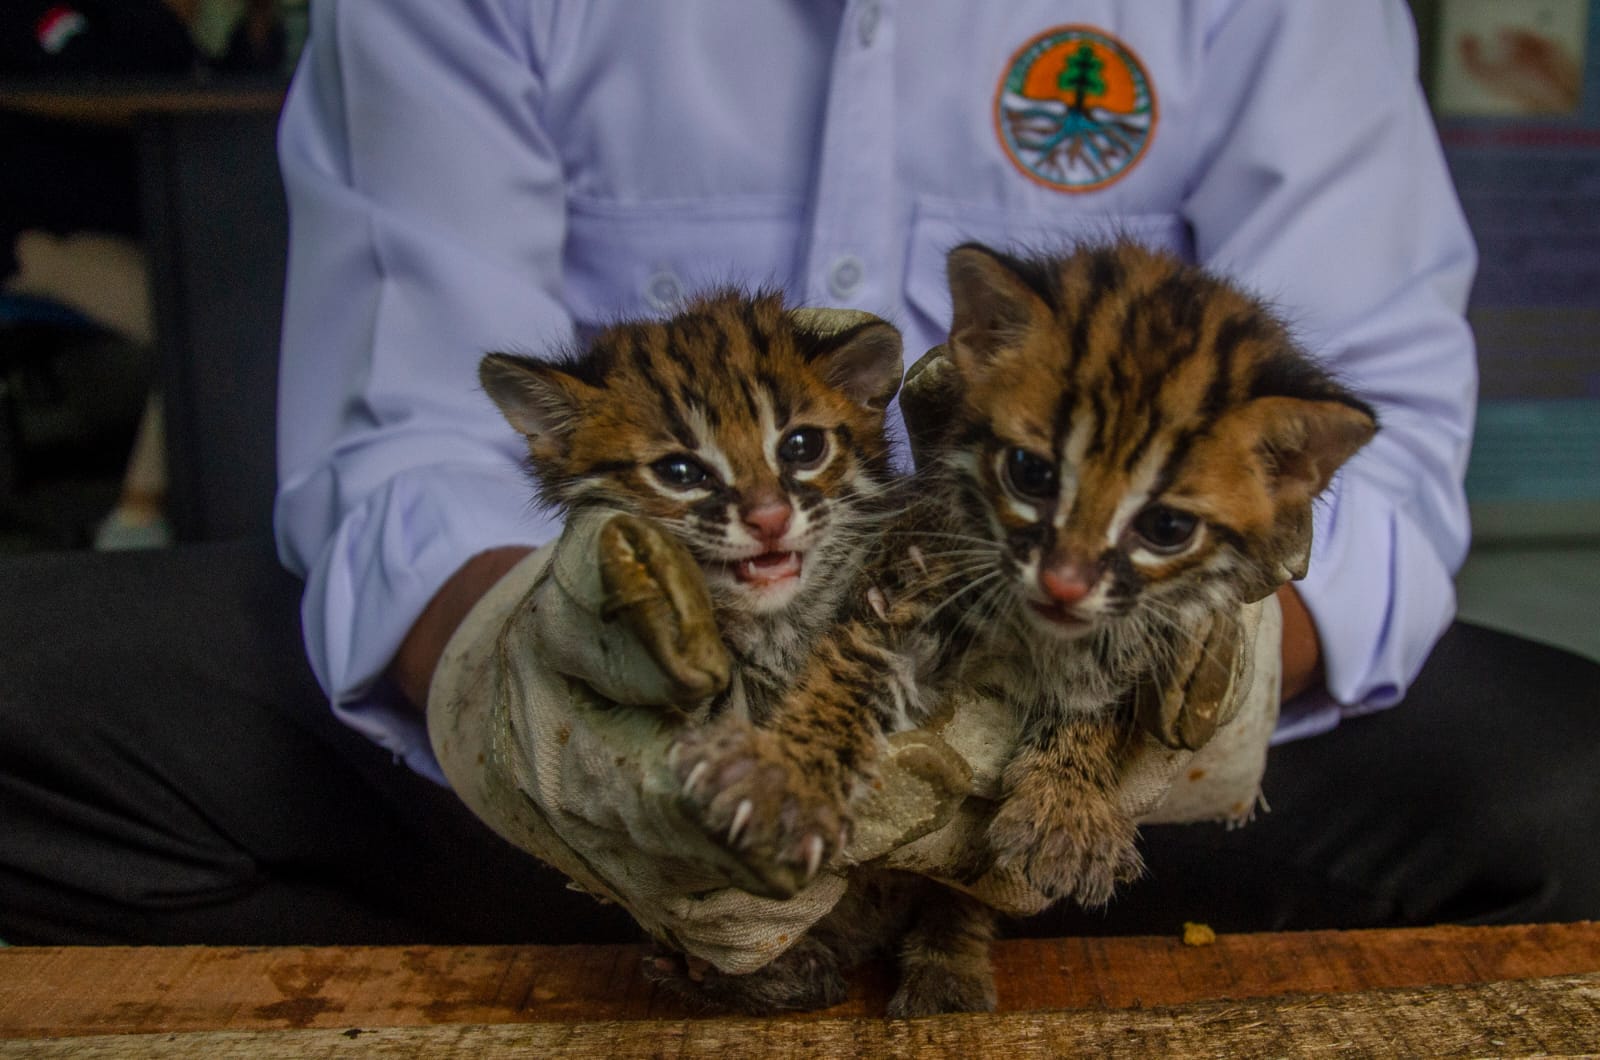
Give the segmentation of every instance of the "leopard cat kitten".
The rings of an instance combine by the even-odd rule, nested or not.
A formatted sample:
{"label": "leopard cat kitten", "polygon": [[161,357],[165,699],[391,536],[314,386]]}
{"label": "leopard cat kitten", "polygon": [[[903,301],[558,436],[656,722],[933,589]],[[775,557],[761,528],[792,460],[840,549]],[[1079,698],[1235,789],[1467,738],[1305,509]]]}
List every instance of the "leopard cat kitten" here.
{"label": "leopard cat kitten", "polygon": [[[540,499],[568,515],[595,507],[634,521],[630,535],[665,534],[684,548],[703,576],[721,638],[736,659],[730,693],[709,712],[762,721],[766,707],[787,691],[815,636],[833,621],[891,501],[893,480],[883,416],[900,383],[903,361],[899,333],[878,318],[786,309],[778,295],[729,291],[702,297],[668,320],[620,323],[599,333],[584,350],[550,362],[500,352],[483,358],[479,375],[485,390],[528,443],[530,468]],[[783,1007],[795,992],[785,981],[738,976],[729,990],[678,973],[662,979],[690,1000],[761,1012]],[[849,946],[820,932],[794,946],[791,965],[817,950],[831,960]],[[653,960],[670,969],[684,969],[685,957],[664,950]],[[850,902],[857,903],[873,892],[864,888]]]}
{"label": "leopard cat kitten", "polygon": [[[1270,308],[1223,280],[1171,256],[1123,242],[1050,258],[1023,260],[974,244],[958,247],[947,260],[954,318],[946,354],[951,381],[942,424],[910,423],[919,448],[915,496],[865,570],[873,591],[851,594],[855,609],[823,637],[790,696],[760,732],[728,723],[688,735],[678,756],[686,801],[706,829],[766,876],[776,894],[803,886],[846,840],[852,801],[870,785],[885,732],[921,724],[937,706],[980,692],[1010,703],[1023,721],[980,860],[1017,867],[1041,893],[1097,906],[1141,868],[1134,823],[1115,802],[1122,762],[1135,734],[1131,703],[1139,680],[1161,680],[1208,623],[1226,621],[1302,565],[1313,500],[1377,428],[1374,413],[1300,350]],[[987,912],[949,892],[924,893],[927,909],[901,948],[902,981],[891,1007],[901,1015],[992,1004]],[[792,967],[790,989],[826,995]]]}
{"label": "leopard cat kitten", "polygon": [[883,414],[901,382],[902,348],[898,331],[879,319],[857,313],[842,330],[821,326],[815,311],[786,309],[779,294],[723,291],[703,296],[669,319],[619,323],[600,332],[584,350],[553,362],[494,352],[480,363],[480,382],[508,419],[528,439],[530,467],[541,500],[568,514],[593,506],[628,513],[682,543],[700,566],[723,639],[734,658],[734,713],[760,717],[762,704],[786,689],[814,634],[833,620],[844,587],[861,561],[867,529],[879,521],[892,478]]}

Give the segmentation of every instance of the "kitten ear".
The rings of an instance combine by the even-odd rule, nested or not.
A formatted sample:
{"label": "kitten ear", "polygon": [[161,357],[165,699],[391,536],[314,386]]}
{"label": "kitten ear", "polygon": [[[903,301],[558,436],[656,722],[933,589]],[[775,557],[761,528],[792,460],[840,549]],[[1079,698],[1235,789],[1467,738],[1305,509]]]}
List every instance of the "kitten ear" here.
{"label": "kitten ear", "polygon": [[1273,491],[1280,503],[1309,502],[1326,489],[1335,472],[1376,434],[1377,424],[1374,412],[1358,402],[1262,396],[1246,406],[1249,414],[1256,418],[1260,429],[1258,448],[1266,463]]}
{"label": "kitten ear", "polygon": [[479,378],[482,386],[513,427],[532,441],[548,434],[562,434],[567,430],[591,388],[559,368],[527,357],[503,353],[490,353],[480,361]]}
{"label": "kitten ear", "polygon": [[930,461],[957,418],[961,406],[962,382],[945,346],[940,345],[927,352],[907,370],[900,395],[900,405],[913,455],[914,465],[919,467]]}
{"label": "kitten ear", "polygon": [[975,242],[956,247],[947,257],[947,277],[952,299],[952,321],[948,345],[953,361],[966,373],[981,369],[996,350],[1033,326],[1037,319],[1049,316],[1049,307],[1018,270],[1019,263]]}
{"label": "kitten ear", "polygon": [[1308,570],[1313,532],[1312,501],[1327,487],[1337,469],[1376,433],[1377,421],[1370,409],[1355,400],[1272,396],[1253,399],[1235,414],[1241,418],[1240,425],[1254,437],[1250,446],[1262,466],[1273,509],[1270,523],[1255,546],[1256,574],[1238,585],[1242,600],[1256,601],[1274,593],[1281,584],[1304,577]]}
{"label": "kitten ear", "polygon": [[807,361],[817,367],[828,383],[862,406],[878,411],[885,409],[899,389],[903,373],[903,342],[899,331],[887,322],[869,313],[850,310],[803,308],[789,311],[786,315],[795,331]]}

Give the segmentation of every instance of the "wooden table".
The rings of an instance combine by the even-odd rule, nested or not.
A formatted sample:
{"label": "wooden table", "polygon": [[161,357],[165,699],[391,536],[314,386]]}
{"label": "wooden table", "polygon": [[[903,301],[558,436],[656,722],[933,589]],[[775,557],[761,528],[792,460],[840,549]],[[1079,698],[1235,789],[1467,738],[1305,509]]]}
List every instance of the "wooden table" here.
{"label": "wooden table", "polygon": [[169,78],[134,79],[105,77],[96,79],[0,80],[0,106],[46,118],[96,125],[131,126],[148,115],[243,113],[276,114],[284,99],[285,85],[277,78],[231,76],[203,81]]}
{"label": "wooden table", "polygon": [[1177,938],[1013,940],[996,945],[1002,1004],[997,1013],[902,1021],[881,1018],[890,982],[884,968],[865,969],[847,1003],[821,1013],[757,1020],[699,1015],[654,992],[638,973],[642,947],[126,948],[18,948],[0,951],[0,1057],[512,1056],[541,1057],[894,1055],[1021,1058],[1080,1054],[1115,1057],[1262,1056],[1568,1056],[1600,1053],[1600,922],[1565,925],[1223,936],[1210,946],[1186,946]]}

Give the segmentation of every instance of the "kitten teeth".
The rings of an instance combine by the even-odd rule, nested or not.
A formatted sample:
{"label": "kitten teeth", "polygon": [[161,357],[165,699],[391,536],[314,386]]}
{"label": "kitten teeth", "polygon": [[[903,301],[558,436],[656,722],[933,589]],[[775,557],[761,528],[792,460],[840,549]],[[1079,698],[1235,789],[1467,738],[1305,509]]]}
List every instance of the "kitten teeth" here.
{"label": "kitten teeth", "polygon": [[753,815],[754,810],[752,800],[744,799],[738,804],[728,834],[728,844],[736,844],[740,834],[748,823]]}
{"label": "kitten teeth", "polygon": [[735,574],[739,581],[759,587],[764,587],[799,577],[802,567],[802,558],[800,553],[793,551],[774,551],[739,561],[735,566]]}
{"label": "kitten teeth", "polygon": [[702,760],[694,765],[684,783],[683,790],[683,795],[692,795],[694,790],[698,783],[710,769],[709,763]]}
{"label": "kitten teeth", "polygon": [[887,620],[887,599],[880,589],[873,587],[867,592],[867,600],[873,611],[880,620]]}
{"label": "kitten teeth", "polygon": [[805,845],[807,870],[805,880],[808,883],[815,878],[820,869],[824,853],[824,841],[820,835],[812,834],[807,839]]}

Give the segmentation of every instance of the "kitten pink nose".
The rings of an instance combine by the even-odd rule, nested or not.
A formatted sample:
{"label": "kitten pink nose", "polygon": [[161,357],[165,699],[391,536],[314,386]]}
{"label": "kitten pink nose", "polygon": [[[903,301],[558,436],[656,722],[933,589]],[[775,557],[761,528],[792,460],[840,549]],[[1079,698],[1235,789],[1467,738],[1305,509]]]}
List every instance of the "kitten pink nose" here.
{"label": "kitten pink nose", "polygon": [[1044,592],[1054,601],[1070,606],[1079,602],[1089,595],[1092,587],[1092,578],[1087,571],[1076,565],[1061,564],[1042,568],[1039,575],[1039,583]]}
{"label": "kitten pink nose", "polygon": [[792,514],[792,507],[782,500],[767,500],[741,511],[741,518],[745,525],[766,541],[773,542],[781,538],[788,528]]}

